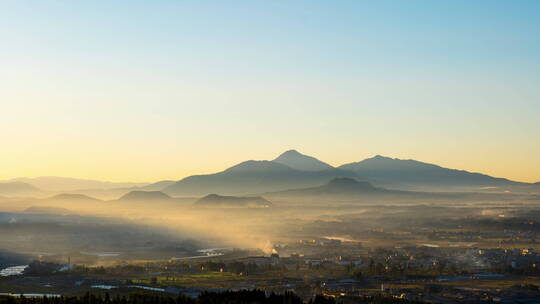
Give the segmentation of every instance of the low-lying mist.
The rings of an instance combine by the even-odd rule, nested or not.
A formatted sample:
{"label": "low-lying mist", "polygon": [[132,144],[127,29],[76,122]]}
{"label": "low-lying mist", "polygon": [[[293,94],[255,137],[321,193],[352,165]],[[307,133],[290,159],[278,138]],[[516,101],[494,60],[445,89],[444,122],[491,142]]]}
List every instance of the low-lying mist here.
{"label": "low-lying mist", "polygon": [[149,192],[108,201],[96,199],[82,195],[61,195],[43,199],[23,198],[1,199],[0,230],[2,249],[36,258],[63,260],[70,258],[73,263],[96,264],[114,261],[181,258],[199,255],[198,250],[209,248],[235,248],[259,250],[260,254],[270,254],[279,244],[294,243],[304,239],[314,239],[327,237],[352,240],[373,247],[399,243],[418,244],[432,237],[414,232],[411,227],[419,231],[438,222],[447,222],[457,227],[462,226],[461,219],[496,219],[517,217],[516,206],[522,211],[539,202],[535,196],[485,194],[417,194],[413,192],[384,192],[381,196],[376,192],[346,194],[342,192],[335,194],[316,189],[305,192],[290,192],[275,194],[264,194],[267,204],[258,207],[211,205],[198,205],[199,197],[172,198]]}

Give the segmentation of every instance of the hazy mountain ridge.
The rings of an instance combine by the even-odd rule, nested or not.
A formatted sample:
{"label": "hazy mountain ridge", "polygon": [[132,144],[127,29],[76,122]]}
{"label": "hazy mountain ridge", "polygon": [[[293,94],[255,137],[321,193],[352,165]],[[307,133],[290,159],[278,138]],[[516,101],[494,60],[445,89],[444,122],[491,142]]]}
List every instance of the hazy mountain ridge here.
{"label": "hazy mountain ridge", "polygon": [[[295,150],[287,150],[273,160],[251,160],[242,162],[218,173],[190,176],[177,181],[164,180],[153,183],[116,183],[56,177],[18,178],[16,182],[0,182],[0,196],[42,196],[65,192],[95,196],[101,199],[114,199],[134,191],[160,191],[170,196],[203,195],[218,193],[226,195],[245,195],[251,193],[261,193],[319,186],[337,177],[347,177],[370,182],[375,186],[391,189],[422,191],[489,191],[493,192],[516,191],[524,192],[529,191],[538,192],[539,183],[522,183],[478,173],[446,168],[436,165],[413,160],[405,160],[378,155],[361,161],[345,164],[336,168],[311,156],[305,155]],[[55,191],[66,188],[75,190]],[[37,187],[34,183],[44,187]]]}
{"label": "hazy mountain ridge", "polygon": [[71,178],[67,177],[45,176],[30,178],[23,177],[15,178],[9,181],[24,182],[42,190],[50,192],[63,192],[92,189],[104,189],[125,188],[146,186],[148,183],[118,182],[111,182],[86,179]]}
{"label": "hazy mountain ridge", "polygon": [[374,187],[371,183],[365,181],[361,181],[351,178],[334,178],[328,182],[316,187],[303,188],[264,193],[263,195],[270,197],[275,196],[296,196],[300,197],[311,196],[344,195],[374,193],[387,191],[386,189]]}
{"label": "hazy mountain ridge", "polygon": [[[383,202],[392,202],[405,201],[416,202],[424,200],[428,200],[441,201],[439,200],[451,201],[464,199],[477,200],[503,200],[516,194],[509,193],[505,194],[497,193],[456,192],[431,192],[413,191],[395,190],[382,188],[373,186],[371,183],[350,178],[336,178],[321,186],[265,193],[263,195],[271,199],[278,198],[285,198],[289,199],[294,198],[300,199],[330,201],[334,200],[339,201],[353,201],[374,203]],[[532,196],[522,196],[523,198],[532,197]]]}
{"label": "hazy mountain ridge", "polygon": [[247,194],[258,192],[275,191],[294,188],[304,187],[321,184],[336,177],[355,177],[354,173],[333,168],[329,170],[315,171],[305,171],[297,170],[283,164],[270,161],[247,161],[236,165],[221,172],[213,174],[191,176],[183,179],[174,184],[162,190],[169,195],[203,195],[211,193],[219,193],[229,195]]}
{"label": "hazy mountain ridge", "polygon": [[35,195],[40,193],[41,191],[40,189],[28,183],[23,182],[19,181],[13,181],[9,182],[0,182],[0,194],[7,196],[16,196]]}
{"label": "hazy mountain ridge", "polygon": [[164,189],[166,187],[171,185],[175,183],[177,181],[169,180],[162,180],[164,181],[160,181],[153,183],[149,184],[145,186],[140,187],[136,188],[139,190],[150,191],[160,191]]}
{"label": "hazy mountain ridge", "polygon": [[146,200],[150,201],[155,200],[170,200],[171,198],[170,196],[162,192],[158,191],[143,191],[135,190],[129,192],[118,199],[118,200],[123,201],[127,201],[131,200],[142,201]]}
{"label": "hazy mountain ridge", "polygon": [[208,207],[252,207],[256,208],[265,207],[269,207],[272,205],[271,202],[262,197],[258,196],[243,197],[233,196],[224,196],[215,194],[211,194],[197,200],[193,205]]}
{"label": "hazy mountain ridge", "polygon": [[503,186],[522,185],[527,184],[509,180],[504,178],[498,178],[479,173],[475,173],[463,170],[452,169],[446,168],[436,165],[413,160],[405,160],[377,155],[377,156],[360,161],[339,166],[338,168],[355,172],[357,175],[387,183],[402,184],[406,186],[416,187],[420,186],[447,187],[469,187],[474,188],[492,186]]}
{"label": "hazy mountain ridge", "polygon": [[[479,173],[474,173],[463,170],[449,169],[437,165],[411,160],[404,160],[386,157],[378,155],[358,162],[345,164],[335,168],[313,157],[302,154],[295,150],[288,150],[272,161],[245,161],[216,174],[196,175],[187,177],[164,188],[163,192],[173,195],[202,195],[210,193],[220,193],[233,195],[242,194],[272,192],[290,189],[319,186],[337,177],[347,177],[370,182],[379,187],[406,190],[437,191],[481,191],[483,187],[500,187],[530,186],[531,184],[515,182],[507,179],[494,177]],[[326,168],[321,170],[314,169]]]}
{"label": "hazy mountain ridge", "polygon": [[31,206],[22,211],[24,212],[22,213],[41,214],[49,214],[64,215],[73,213],[72,211],[66,208],[55,207],[45,206]]}
{"label": "hazy mountain ridge", "polygon": [[63,193],[56,195],[46,199],[48,200],[53,200],[72,201],[100,201],[99,199],[82,194],[64,193]]}

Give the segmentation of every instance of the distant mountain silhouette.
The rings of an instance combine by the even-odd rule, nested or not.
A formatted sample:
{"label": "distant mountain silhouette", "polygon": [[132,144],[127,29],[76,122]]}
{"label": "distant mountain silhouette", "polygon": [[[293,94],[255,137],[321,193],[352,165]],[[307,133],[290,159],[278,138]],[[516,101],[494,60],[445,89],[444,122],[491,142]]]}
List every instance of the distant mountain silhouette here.
{"label": "distant mountain silhouette", "polygon": [[140,190],[149,191],[160,191],[164,189],[166,187],[171,185],[175,183],[177,181],[167,180],[162,180],[164,181],[160,181],[141,187],[137,188]]}
{"label": "distant mountain silhouette", "polygon": [[227,196],[223,196],[215,194],[210,194],[196,201],[194,204],[198,206],[213,207],[259,207],[269,207],[273,204],[267,200],[259,196],[255,197],[247,197]]}
{"label": "distant mountain silhouette", "polygon": [[163,189],[164,192],[170,195],[203,195],[211,193],[220,193],[228,195],[234,195],[274,191],[319,185],[335,177],[355,177],[354,173],[333,168],[327,170],[317,171],[307,171],[297,170],[283,164],[272,161],[256,161],[250,160],[239,164],[219,173],[212,174],[191,176],[183,179]]}
{"label": "distant mountain silhouette", "polygon": [[125,188],[143,186],[147,185],[147,183],[126,183],[108,182],[93,180],[61,177],[49,176],[41,176],[43,177],[27,178],[16,178],[10,181],[15,181],[27,183],[45,191],[54,192],[66,192],[78,190],[95,189],[104,189]]}
{"label": "distant mountain silhouette", "polygon": [[63,208],[58,207],[40,206],[31,206],[23,211],[24,213],[41,214],[54,214],[65,215],[70,214],[73,212],[71,210]]}
{"label": "distant mountain silhouette", "polygon": [[368,180],[377,180],[383,184],[400,185],[410,188],[419,187],[438,187],[442,188],[455,187],[469,187],[473,188],[493,186],[510,185],[518,185],[522,183],[515,182],[502,178],[497,178],[478,173],[472,173],[467,171],[444,168],[437,165],[411,160],[394,159],[377,155],[377,156],[357,162],[343,165],[337,168],[354,172],[359,176]]}
{"label": "distant mountain silhouette", "polygon": [[359,181],[352,178],[336,178],[331,180],[328,184],[324,186],[325,191],[340,192],[348,192],[352,191],[357,192],[375,191],[380,189],[374,187],[373,185],[368,182],[363,181]]}
{"label": "distant mountain silhouette", "polygon": [[[129,199],[140,195],[129,191],[150,192],[160,191],[171,196],[197,196],[218,193],[225,195],[244,195],[252,193],[278,192],[284,190],[314,187],[325,184],[330,180],[340,177],[346,177],[370,182],[374,186],[382,188],[421,191],[479,191],[502,192],[506,191],[537,192],[540,184],[521,183],[502,178],[496,178],[483,174],[445,168],[436,165],[413,160],[404,160],[378,156],[335,168],[313,157],[302,154],[295,150],[288,150],[271,161],[245,161],[221,172],[210,174],[189,176],[179,181],[171,181],[165,180],[150,184],[144,183],[116,183],[58,177],[19,178],[6,182],[0,182],[0,196],[33,196],[63,192],[76,193],[107,199],[111,199],[124,195]],[[152,194],[140,194],[146,196],[151,199]]]}
{"label": "distant mountain silhouette", "polygon": [[7,196],[29,196],[34,195],[40,193],[40,189],[34,186],[27,183],[15,181],[16,182],[0,182],[0,194]]}
{"label": "distant mountain silhouette", "polygon": [[288,150],[272,161],[275,162],[280,163],[290,167],[297,170],[310,171],[320,171],[324,170],[335,169],[332,166],[317,159],[313,157],[302,154],[295,150]]}
{"label": "distant mountain silhouette", "polygon": [[277,196],[342,196],[347,196],[363,194],[367,194],[371,195],[375,193],[382,193],[389,190],[374,187],[373,185],[368,182],[358,180],[351,178],[334,178],[327,183],[321,186],[315,187],[288,190],[263,194],[268,197]]}
{"label": "distant mountain silhouette", "polygon": [[321,186],[266,193],[262,194],[266,197],[272,200],[291,199],[304,199],[307,201],[350,201],[370,203],[393,202],[406,202],[445,201],[468,200],[505,200],[515,196],[515,194],[487,193],[463,192],[429,192],[411,191],[393,190],[376,187],[368,182],[360,181],[350,178],[336,178]]}
{"label": "distant mountain silhouette", "polygon": [[135,190],[137,191],[132,191],[122,196],[119,200],[126,201],[142,201],[163,200],[168,200],[172,198],[168,195],[162,192],[158,191],[141,191]]}
{"label": "distant mountain silhouette", "polygon": [[171,195],[202,195],[210,193],[220,193],[228,195],[273,192],[290,189],[312,187],[323,184],[336,177],[347,177],[367,181],[379,187],[407,190],[434,191],[488,191],[487,187],[507,187],[524,186],[528,187],[532,184],[520,183],[501,178],[496,178],[483,174],[445,168],[435,165],[412,160],[393,159],[379,155],[359,162],[347,164],[334,168],[327,164],[312,157],[304,155],[293,149],[285,152],[272,161],[245,161],[226,170],[215,174],[197,175],[188,177],[165,187],[162,191]]}
{"label": "distant mountain silhouette", "polygon": [[80,194],[63,193],[51,197],[46,199],[48,200],[67,201],[100,201],[97,199],[86,195]]}

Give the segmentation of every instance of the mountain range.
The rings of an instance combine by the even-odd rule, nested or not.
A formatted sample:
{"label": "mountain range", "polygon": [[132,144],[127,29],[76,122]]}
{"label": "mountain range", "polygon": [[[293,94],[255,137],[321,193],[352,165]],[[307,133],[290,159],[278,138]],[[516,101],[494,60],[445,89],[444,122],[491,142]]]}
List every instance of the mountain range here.
{"label": "mountain range", "polygon": [[336,177],[357,177],[353,172],[333,168],[316,171],[307,171],[295,169],[281,163],[270,161],[258,161],[250,160],[234,166],[216,174],[198,175],[188,177],[164,188],[162,191],[172,196],[185,195],[203,195],[211,193],[216,193],[232,195],[255,193],[305,187],[322,184]]}
{"label": "mountain range", "polygon": [[360,181],[366,181],[377,187],[398,190],[421,191],[489,191],[502,192],[507,191],[540,192],[540,183],[532,184],[513,181],[484,174],[446,168],[433,164],[412,160],[407,160],[378,156],[335,167],[312,156],[305,155],[295,150],[288,150],[272,160],[247,160],[218,173],[190,176],[177,181],[166,180],[153,183],[117,183],[56,177],[18,178],[0,183],[0,196],[31,196],[40,195],[44,197],[64,192],[83,194],[107,199],[116,198],[134,190],[139,191],[160,191],[170,196],[196,196],[217,193],[224,195],[246,195],[256,193],[276,192],[285,190],[321,186],[336,178],[350,178]]}
{"label": "mountain range", "polygon": [[105,190],[119,188],[127,188],[148,186],[148,183],[117,182],[110,182],[95,180],[71,178],[67,177],[45,176],[41,176],[39,177],[30,178],[24,177],[16,178],[2,182],[0,184],[5,183],[11,183],[15,182],[24,183],[47,192],[65,192],[89,189],[103,189]]}
{"label": "mountain range", "polygon": [[302,154],[294,150],[288,150],[271,161],[246,161],[220,172],[212,174],[190,176],[160,189],[165,193],[173,196],[186,195],[203,195],[211,193],[216,193],[232,195],[281,191],[291,189],[319,186],[325,184],[332,179],[346,177],[369,182],[375,186],[400,190],[433,191],[477,191],[499,189],[499,191],[508,190],[503,187],[534,187],[533,184],[522,183],[478,173],[446,168],[436,165],[413,160],[405,160],[386,157],[378,155],[361,161],[334,167],[313,157]]}
{"label": "mountain range", "polygon": [[438,188],[447,190],[458,187],[469,188],[489,187],[519,185],[524,184],[506,179],[492,177],[484,174],[468,172],[468,171],[444,168],[440,166],[413,160],[404,160],[377,155],[375,157],[352,163],[339,166],[340,169],[351,171],[361,177],[388,185],[399,185],[399,187],[408,189],[415,188]]}

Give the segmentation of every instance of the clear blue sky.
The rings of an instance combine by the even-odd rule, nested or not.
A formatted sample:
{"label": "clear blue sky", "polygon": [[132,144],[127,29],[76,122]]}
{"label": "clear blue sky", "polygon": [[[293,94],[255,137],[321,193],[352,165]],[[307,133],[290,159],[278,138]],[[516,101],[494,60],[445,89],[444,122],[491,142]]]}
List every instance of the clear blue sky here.
{"label": "clear blue sky", "polygon": [[146,181],[167,178],[178,179],[189,174],[218,171],[244,159],[268,159],[291,147],[336,165],[379,154],[419,160],[526,181],[540,181],[540,1],[67,1],[3,1],[0,5],[0,126],[1,130],[0,177],[55,175],[118,180]]}

